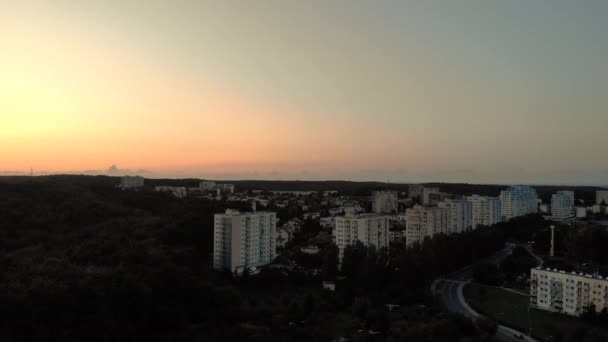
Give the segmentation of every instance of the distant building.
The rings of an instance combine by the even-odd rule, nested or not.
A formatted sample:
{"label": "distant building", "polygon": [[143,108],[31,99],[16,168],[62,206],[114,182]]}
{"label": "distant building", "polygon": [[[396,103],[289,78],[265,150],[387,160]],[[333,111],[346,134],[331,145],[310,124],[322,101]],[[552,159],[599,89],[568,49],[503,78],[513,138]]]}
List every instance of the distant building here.
{"label": "distant building", "polygon": [[271,263],[276,256],[276,212],[251,212],[241,213],[236,210],[228,210],[223,214],[215,214],[214,233],[213,266],[215,270],[226,270],[239,273],[245,269],[249,269]]}
{"label": "distant building", "polygon": [[182,198],[186,197],[187,193],[187,191],[186,187],[165,186],[155,186],[155,191],[158,192],[167,192],[171,193],[174,197],[181,198]]}
{"label": "distant building", "polygon": [[587,215],[587,208],[585,207],[576,207],[575,210],[577,219],[578,218],[585,218]]}
{"label": "distant building", "polygon": [[335,227],[336,245],[338,245],[340,260],[342,260],[344,250],[348,245],[352,245],[359,241],[366,246],[374,246],[378,249],[389,246],[389,238],[390,216],[375,214],[360,214],[358,215],[347,215],[335,218]]}
{"label": "distant building", "polygon": [[573,216],[573,207],[574,203],[573,198],[573,192],[569,191],[559,191],[551,196],[551,211],[552,219],[557,220],[561,220],[569,218]]}
{"label": "distant building", "polygon": [[448,234],[454,233],[458,233],[470,230],[472,227],[472,203],[466,200],[454,200],[449,199],[438,203],[438,207],[448,209],[448,216],[446,232]]}
{"label": "distant building", "polygon": [[122,189],[126,189],[142,187],[144,186],[144,178],[139,176],[122,176],[120,186]]}
{"label": "distant building", "polygon": [[221,183],[219,183],[219,184],[214,181],[202,181],[199,185],[199,190],[204,192],[208,192],[215,191],[219,193],[234,193],[235,188],[233,184]]}
{"label": "distant building", "polygon": [[591,212],[594,214],[603,214],[604,212],[602,205],[596,204],[591,207]]}
{"label": "distant building", "polygon": [[214,181],[201,181],[199,185],[199,189],[202,191],[208,192],[209,191],[214,191],[216,188],[216,182]]}
{"label": "distant building", "polygon": [[448,209],[436,207],[425,207],[417,205],[412,208],[406,209],[406,237],[407,245],[410,246],[416,243],[422,243],[425,237],[430,237],[440,233],[447,233],[448,219]]}
{"label": "distant building", "polygon": [[550,213],[551,208],[549,204],[540,204],[539,207],[539,211],[542,213]]}
{"label": "distant building", "polygon": [[234,193],[235,189],[235,186],[232,184],[223,183],[221,184],[217,184],[215,188],[221,190],[221,192]]}
{"label": "distant building", "polygon": [[601,205],[603,203],[607,205],[608,205],[608,190],[599,190],[597,191],[596,192],[596,203],[597,205]]}
{"label": "distant building", "polygon": [[531,269],[530,300],[530,306],[539,309],[555,312],[564,313],[569,315],[578,316],[585,312],[594,304],[597,314],[608,307],[608,278],[604,278],[600,276],[573,272],[569,273],[555,269],[543,269],[538,267]]}
{"label": "distant building", "polygon": [[431,187],[429,188],[425,187],[422,191],[422,204],[425,205],[435,205],[443,199],[442,193],[438,190],[440,189],[435,187]]}
{"label": "distant building", "polygon": [[379,214],[386,213],[392,213],[398,211],[398,195],[397,191],[391,191],[385,190],[383,191],[374,191],[372,194],[372,211]]}
{"label": "distant building", "polygon": [[389,233],[389,241],[391,242],[396,241],[400,241],[405,240],[406,236],[406,230],[404,229],[402,230],[390,230]]}
{"label": "distant building", "polygon": [[322,283],[323,289],[331,291],[335,291],[336,286],[336,282],[334,281],[323,281]]}
{"label": "distant building", "polygon": [[489,197],[476,195],[465,197],[471,204],[472,215],[471,224],[474,229],[483,226],[490,226],[502,221],[501,203],[499,199],[495,197]]}
{"label": "distant building", "polygon": [[513,218],[538,212],[538,205],[537,203],[538,197],[535,189],[528,186],[513,186],[505,190],[501,191],[500,197],[501,203],[501,207],[503,219],[507,221]]}
{"label": "distant building", "polygon": [[408,187],[408,196],[409,198],[422,197],[423,188],[424,188],[422,184],[410,184]]}

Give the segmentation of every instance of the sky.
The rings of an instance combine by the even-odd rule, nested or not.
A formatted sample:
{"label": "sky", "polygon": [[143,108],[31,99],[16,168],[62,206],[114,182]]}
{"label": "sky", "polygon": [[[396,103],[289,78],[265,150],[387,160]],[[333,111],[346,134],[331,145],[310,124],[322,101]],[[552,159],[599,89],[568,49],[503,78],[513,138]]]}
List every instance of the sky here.
{"label": "sky", "polygon": [[272,1],[159,1],[155,0],[27,1],[0,0],[0,174],[29,173],[138,173],[153,177],[195,177],[217,179],[332,179],[407,182],[441,181],[446,182],[608,185],[608,2],[603,0],[415,1]]}

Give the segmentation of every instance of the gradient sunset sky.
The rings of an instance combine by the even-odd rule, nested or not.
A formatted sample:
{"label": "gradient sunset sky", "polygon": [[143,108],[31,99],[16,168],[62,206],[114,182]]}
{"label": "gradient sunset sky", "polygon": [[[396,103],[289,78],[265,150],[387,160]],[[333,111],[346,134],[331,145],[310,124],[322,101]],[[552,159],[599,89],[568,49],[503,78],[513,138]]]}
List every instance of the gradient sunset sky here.
{"label": "gradient sunset sky", "polygon": [[131,1],[0,1],[0,173],[39,172],[103,173],[111,165],[119,166],[115,173],[138,172],[151,177],[200,177],[218,179],[324,179],[501,183],[531,183],[608,184],[608,1],[536,1],[522,0],[488,1]]}

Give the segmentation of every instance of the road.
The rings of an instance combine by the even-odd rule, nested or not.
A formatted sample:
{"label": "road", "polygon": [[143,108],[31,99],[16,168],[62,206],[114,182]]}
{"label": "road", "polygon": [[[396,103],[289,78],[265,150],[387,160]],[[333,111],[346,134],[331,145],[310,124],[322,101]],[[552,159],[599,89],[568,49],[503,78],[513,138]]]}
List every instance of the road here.
{"label": "road", "polygon": [[[457,280],[443,280],[437,287],[439,293],[448,310],[448,311],[461,314],[471,319],[476,320],[483,317],[468,305],[463,295],[463,288],[466,282]],[[496,337],[497,341],[506,342],[524,341],[535,342],[536,340],[520,332],[505,326],[499,325],[497,330]]]}
{"label": "road", "polygon": [[[461,270],[450,275],[448,279],[439,279],[434,282],[431,288],[432,292],[439,295],[449,312],[458,313],[475,320],[483,317],[468,305],[463,295],[463,291],[464,285],[472,279],[471,269],[471,265]],[[496,339],[501,342],[512,342],[521,341],[536,342],[536,340],[520,332],[505,326],[499,325],[496,334]],[[498,263],[511,254],[511,252],[515,245],[509,245],[490,258],[487,261]]]}

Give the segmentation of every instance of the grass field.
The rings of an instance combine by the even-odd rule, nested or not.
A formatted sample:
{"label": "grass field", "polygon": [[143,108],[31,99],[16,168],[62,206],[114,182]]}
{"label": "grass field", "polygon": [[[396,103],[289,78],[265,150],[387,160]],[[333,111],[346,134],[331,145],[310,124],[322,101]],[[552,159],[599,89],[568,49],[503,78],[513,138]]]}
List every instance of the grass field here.
{"label": "grass field", "polygon": [[579,329],[588,329],[592,327],[589,323],[580,320],[576,318],[535,309],[529,309],[529,295],[520,294],[498,288],[476,284],[467,284],[464,289],[464,295],[466,300],[474,309],[483,314],[494,318],[502,324],[527,333],[532,329],[532,334],[536,339],[544,340],[550,336],[560,336],[566,339]]}

